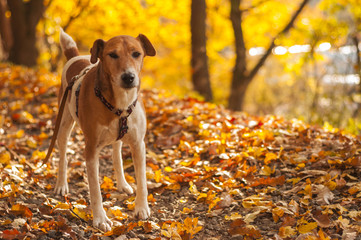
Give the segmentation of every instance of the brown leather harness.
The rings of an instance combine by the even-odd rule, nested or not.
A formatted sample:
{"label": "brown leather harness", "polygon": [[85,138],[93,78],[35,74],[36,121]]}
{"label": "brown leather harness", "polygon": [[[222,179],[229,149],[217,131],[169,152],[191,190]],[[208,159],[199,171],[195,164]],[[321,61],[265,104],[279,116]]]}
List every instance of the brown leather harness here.
{"label": "brown leather harness", "polygon": [[[57,117],[53,135],[51,141],[50,145],[48,149],[46,157],[45,157],[41,166],[47,163],[50,157],[54,147],[60,127],[61,121],[65,106],[65,103],[69,93],[77,80],[87,73],[90,68],[89,66],[88,68],[84,69],[81,73],[73,77],[69,83],[62,97]],[[123,114],[124,110],[116,109],[112,104],[108,102],[102,94],[99,88],[95,86],[94,90],[95,94],[105,106],[112,112],[116,115],[120,117],[119,120],[119,130],[118,134],[117,141],[121,139],[128,131],[128,127],[127,122],[128,118],[133,111],[137,102],[137,98],[125,111],[127,115],[121,116]],[[80,82],[75,92],[76,100],[76,115],[78,118],[78,106],[80,91],[81,84]]]}

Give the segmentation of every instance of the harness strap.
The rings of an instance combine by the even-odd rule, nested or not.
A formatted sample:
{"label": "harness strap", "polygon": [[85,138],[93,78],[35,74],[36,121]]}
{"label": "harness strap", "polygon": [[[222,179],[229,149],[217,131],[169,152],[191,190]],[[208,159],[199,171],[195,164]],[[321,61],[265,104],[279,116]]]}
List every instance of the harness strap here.
{"label": "harness strap", "polygon": [[137,98],[125,111],[127,114],[126,116],[120,117],[121,115],[123,114],[124,110],[118,109],[117,109],[109,102],[106,99],[102,94],[100,89],[97,87],[94,88],[95,94],[106,107],[113,113],[121,118],[119,120],[119,131],[118,135],[117,140],[119,140],[127,133],[129,128],[127,124],[127,120],[130,115],[133,111],[134,107],[136,106],[137,100]]}
{"label": "harness strap", "polygon": [[76,100],[76,115],[79,119],[78,112],[79,100],[80,90],[81,84],[80,82],[75,92]]}

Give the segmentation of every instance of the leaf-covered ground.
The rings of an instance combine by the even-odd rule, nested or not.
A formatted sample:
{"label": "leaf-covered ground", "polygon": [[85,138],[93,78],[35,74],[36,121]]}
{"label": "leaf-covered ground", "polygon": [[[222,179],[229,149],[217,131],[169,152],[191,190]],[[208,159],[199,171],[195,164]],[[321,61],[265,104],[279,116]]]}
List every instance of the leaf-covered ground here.
{"label": "leaf-covered ground", "polygon": [[[83,154],[84,143],[80,129],[76,128],[69,144],[69,166],[68,173],[70,192],[68,196],[56,196],[53,192],[56,179],[58,152],[54,151],[51,163],[41,167],[50,139],[57,110],[56,98],[59,79],[45,71],[28,69],[1,64],[0,69],[0,231],[2,239],[204,239],[361,239],[361,193],[360,170],[361,148],[360,139],[326,125],[322,128],[308,125],[298,120],[289,121],[277,116],[250,116],[244,113],[235,113],[218,106],[193,99],[178,99],[165,92],[143,91],[148,120],[147,149],[147,172],[151,218],[146,221],[140,221],[133,216],[134,197],[117,191],[111,157],[111,148],[105,148],[100,159],[101,184],[105,210],[114,223],[112,231],[105,233],[91,227],[92,220]],[[127,180],[135,188],[134,172],[129,150],[125,147],[123,153]]]}

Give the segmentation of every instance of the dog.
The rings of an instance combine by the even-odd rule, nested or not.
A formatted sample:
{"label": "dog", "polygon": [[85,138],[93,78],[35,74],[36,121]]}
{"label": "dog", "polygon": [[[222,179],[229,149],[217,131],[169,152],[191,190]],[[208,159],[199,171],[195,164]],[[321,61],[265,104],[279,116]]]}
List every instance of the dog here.
{"label": "dog", "polygon": [[136,38],[124,35],[114,37],[107,41],[97,38],[90,51],[91,55],[80,56],[76,43],[68,34],[61,30],[60,37],[60,44],[64,54],[68,60],[63,69],[58,101],[60,106],[63,94],[71,84],[71,91],[66,100],[60,125],[57,141],[60,157],[59,162],[57,182],[54,190],[56,194],[64,195],[69,192],[66,173],[67,167],[66,151],[68,139],[76,122],[84,133],[85,147],[84,151],[90,195],[90,203],[93,213],[93,226],[105,231],[110,231],[112,224],[111,220],[107,217],[102,205],[102,199],[99,181],[99,153],[104,146],[112,144],[113,150],[113,161],[118,190],[132,195],[133,189],[125,180],[121,153],[122,143],[128,144],[131,150],[137,184],[135,204],[135,215],[142,219],[146,219],[151,215],[147,200],[146,167],[146,150],[144,141],[146,130],[146,116],[140,93],[140,75],[144,56],[155,56],[156,52],[152,44],[145,35],[140,34]]}

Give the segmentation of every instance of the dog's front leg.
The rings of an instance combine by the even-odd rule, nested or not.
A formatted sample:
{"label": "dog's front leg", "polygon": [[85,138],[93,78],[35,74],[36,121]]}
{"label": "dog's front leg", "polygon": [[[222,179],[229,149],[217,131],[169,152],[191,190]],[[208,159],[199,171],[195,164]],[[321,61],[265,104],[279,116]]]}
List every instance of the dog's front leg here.
{"label": "dog's front leg", "polygon": [[85,149],[85,153],[87,172],[88,181],[90,193],[90,198],[91,206],[93,213],[93,226],[99,228],[104,231],[111,231],[112,222],[107,217],[102,204],[102,199],[99,181],[99,154],[100,150],[93,145],[89,146],[88,143]]}
{"label": "dog's front leg", "polygon": [[132,155],[135,169],[137,185],[135,205],[135,215],[142,219],[147,219],[150,215],[150,210],[148,204],[147,198],[148,194],[146,180],[146,171],[145,144],[143,140],[142,140],[131,146]]}
{"label": "dog's front leg", "polygon": [[116,141],[118,142],[113,143],[113,161],[115,172],[117,182],[117,186],[118,190],[122,192],[126,192],[128,194],[133,194],[133,190],[132,188],[127,182],[124,175],[123,163],[121,153],[122,142],[120,141]]}

